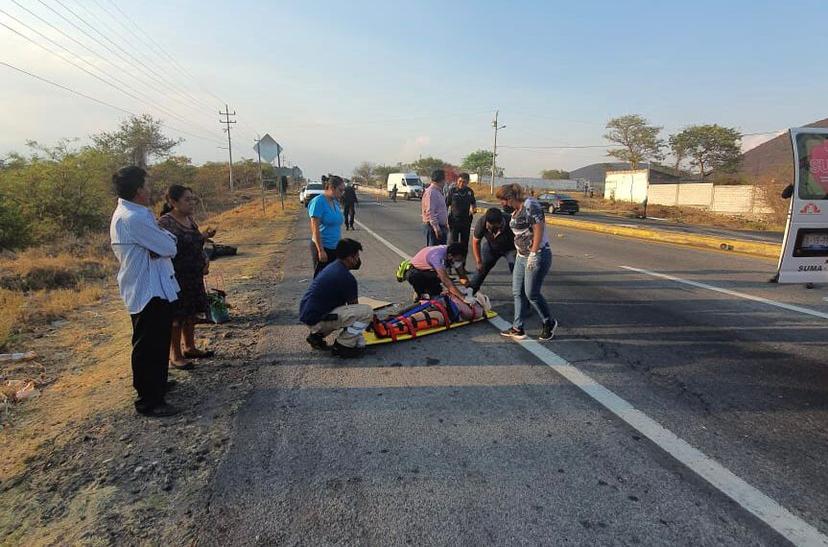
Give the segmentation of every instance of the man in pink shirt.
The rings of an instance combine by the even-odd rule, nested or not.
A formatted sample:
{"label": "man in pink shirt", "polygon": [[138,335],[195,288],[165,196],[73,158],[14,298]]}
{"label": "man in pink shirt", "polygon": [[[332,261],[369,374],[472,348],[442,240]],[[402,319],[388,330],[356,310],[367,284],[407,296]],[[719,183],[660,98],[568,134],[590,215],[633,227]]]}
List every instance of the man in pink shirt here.
{"label": "man in pink shirt", "polygon": [[421,203],[422,220],[423,220],[427,246],[441,245],[445,245],[447,241],[448,229],[448,213],[444,195],[442,190],[445,184],[445,172],[441,169],[436,169],[431,176],[432,182],[425,191],[422,198]]}
{"label": "man in pink shirt", "polygon": [[461,280],[468,280],[463,264],[465,259],[465,249],[462,243],[456,243],[449,245],[441,245],[425,247],[411,258],[411,267],[408,271],[407,278],[417,294],[417,299],[432,298],[442,293],[444,287],[449,292],[463,299],[465,295],[451,280],[448,274],[448,268],[454,268]]}

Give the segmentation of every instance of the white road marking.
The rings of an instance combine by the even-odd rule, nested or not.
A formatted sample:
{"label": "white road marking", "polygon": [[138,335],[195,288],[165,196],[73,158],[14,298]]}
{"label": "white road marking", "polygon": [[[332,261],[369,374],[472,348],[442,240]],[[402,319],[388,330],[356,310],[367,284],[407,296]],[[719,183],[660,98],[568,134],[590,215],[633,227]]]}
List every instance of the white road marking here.
{"label": "white road marking", "polygon": [[[677,460],[780,534],[795,545],[812,546],[828,546],[828,538],[815,528],[786,509],[777,502],[743,480],[720,464],[689,444],[577,368],[539,342],[529,339],[516,342],[601,405],[646,437]],[[408,255],[359,221],[354,222],[403,259],[411,259]],[[498,316],[488,321],[499,330],[506,330],[512,325]]]}
{"label": "white road marking", "polygon": [[702,283],[652,271],[626,266],[619,266],[627,270],[684,284],[695,287],[713,291],[732,296],[745,299],[791,311],[824,319],[828,319],[828,313],[779,302],[761,297],[738,292]]}

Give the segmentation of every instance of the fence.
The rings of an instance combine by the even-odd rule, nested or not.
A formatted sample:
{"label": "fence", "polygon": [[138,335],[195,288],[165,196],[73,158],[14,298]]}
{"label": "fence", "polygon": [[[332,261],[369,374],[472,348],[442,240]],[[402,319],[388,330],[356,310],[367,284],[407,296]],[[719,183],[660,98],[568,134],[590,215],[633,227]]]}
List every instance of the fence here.
{"label": "fence", "polygon": [[654,204],[670,206],[683,206],[703,208],[715,213],[760,216],[771,214],[773,211],[766,202],[762,188],[752,185],[723,186],[710,183],[681,183],[677,184],[653,184],[649,185],[647,197],[649,204]]}

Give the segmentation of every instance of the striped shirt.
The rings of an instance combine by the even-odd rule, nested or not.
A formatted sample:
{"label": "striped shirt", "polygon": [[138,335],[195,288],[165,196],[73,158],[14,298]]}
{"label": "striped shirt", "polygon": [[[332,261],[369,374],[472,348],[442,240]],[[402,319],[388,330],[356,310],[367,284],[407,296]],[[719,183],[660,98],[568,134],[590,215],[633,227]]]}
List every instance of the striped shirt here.
{"label": "striped shirt", "polygon": [[424,224],[429,224],[434,228],[444,227],[448,225],[448,213],[445,199],[440,188],[436,184],[432,183],[425,191],[422,197],[421,206],[422,219]]}
{"label": "striped shirt", "polygon": [[142,205],[120,198],[110,224],[110,236],[112,248],[120,264],[119,272],[117,278],[121,295],[130,314],[136,314],[142,311],[149,302],[156,297],[172,302],[176,300],[179,289],[171,259],[176,255],[176,238],[171,233],[159,228],[151,211]]}

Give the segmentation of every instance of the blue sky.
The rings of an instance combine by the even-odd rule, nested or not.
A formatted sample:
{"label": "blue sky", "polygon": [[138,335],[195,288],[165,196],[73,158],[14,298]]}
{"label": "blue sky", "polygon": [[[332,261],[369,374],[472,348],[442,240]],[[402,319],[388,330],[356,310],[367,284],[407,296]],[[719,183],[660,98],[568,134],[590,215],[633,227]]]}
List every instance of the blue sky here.
{"label": "blue sky", "polygon": [[[268,132],[283,144],[287,158],[315,178],[324,172],[349,173],[360,160],[391,164],[431,154],[456,163],[476,148],[491,148],[491,118],[498,108],[504,128],[498,142],[507,146],[600,145],[608,118],[638,112],[664,128],[664,136],[692,123],[718,123],[751,132],[780,130],[826,117],[822,101],[827,82],[821,64],[822,48],[812,46],[822,35],[828,8],[826,1],[562,2],[277,2],[113,1],[196,78],[204,89],[121,27],[103,9],[117,15],[111,0],[61,0],[65,5],[163,75],[154,85],[171,90],[165,95],[147,89],[153,104],[184,118],[186,124],[115,91],[0,27],[0,59],[131,111],[148,111],[200,137],[188,136],[180,151],[199,161],[226,159],[217,114],[219,97],[238,112],[234,157],[250,156],[254,134]],[[0,66],[0,96],[6,115],[0,118],[0,154],[23,149],[26,138],[48,143],[65,136],[81,137],[113,127],[125,114],[60,91]],[[523,150],[502,148],[498,160],[510,175],[533,176],[546,167],[572,169],[605,158],[605,149],[557,150]],[[85,60],[142,88],[146,76],[104,51],[40,3],[17,1],[122,67],[121,72],[87,52]],[[74,51],[81,48],[7,0],[0,0],[0,8]],[[0,21],[26,33],[30,32],[0,13]],[[748,146],[773,135],[746,137]],[[62,12],[57,0],[43,0]]]}

